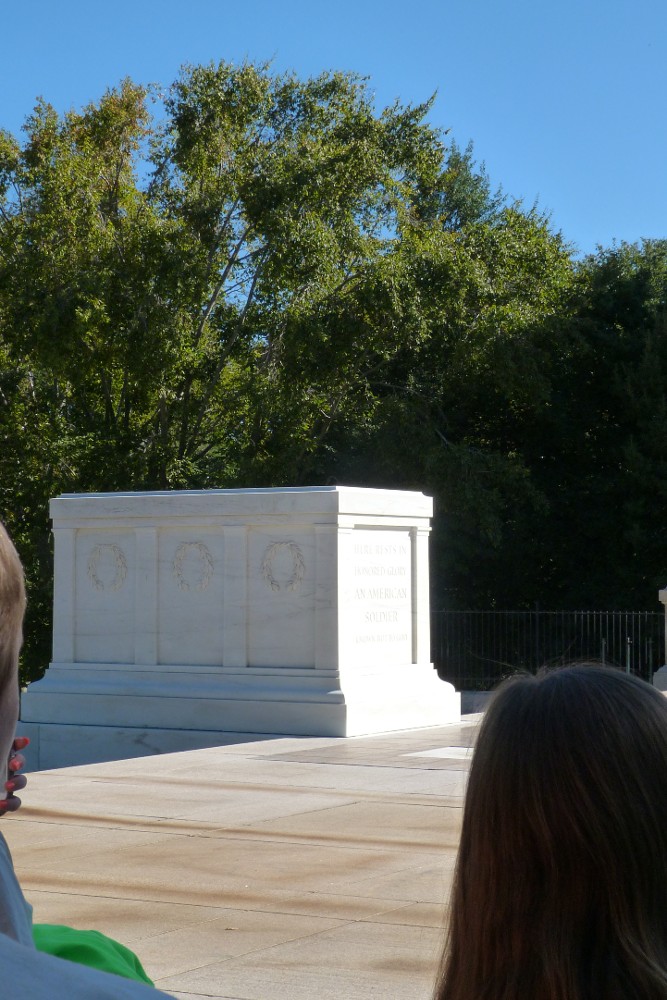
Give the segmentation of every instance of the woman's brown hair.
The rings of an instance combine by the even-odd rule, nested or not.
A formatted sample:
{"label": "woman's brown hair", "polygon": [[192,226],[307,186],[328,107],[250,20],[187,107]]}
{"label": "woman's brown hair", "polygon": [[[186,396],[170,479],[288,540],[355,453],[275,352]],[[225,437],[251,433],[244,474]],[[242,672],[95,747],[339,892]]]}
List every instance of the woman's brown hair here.
{"label": "woman's brown hair", "polygon": [[469,778],[446,944],[435,992],[436,1000],[664,1000],[667,996],[667,702],[664,696],[638,678],[606,668],[583,664],[539,676],[514,678],[497,691],[481,727]]}

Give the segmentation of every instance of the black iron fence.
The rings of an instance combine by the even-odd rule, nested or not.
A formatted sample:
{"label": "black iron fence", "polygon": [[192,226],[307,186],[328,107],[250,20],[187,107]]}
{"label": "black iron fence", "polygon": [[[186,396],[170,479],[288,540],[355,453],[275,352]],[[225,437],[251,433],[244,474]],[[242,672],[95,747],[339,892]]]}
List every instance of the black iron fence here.
{"label": "black iron fence", "polygon": [[591,659],[619,667],[650,681],[654,671],[665,664],[665,615],[661,612],[597,612],[589,611],[555,612],[536,610],[531,611],[441,611],[432,613],[431,621],[433,661],[441,677],[453,683],[460,690],[489,690],[504,677],[519,670],[535,671],[542,666]]}

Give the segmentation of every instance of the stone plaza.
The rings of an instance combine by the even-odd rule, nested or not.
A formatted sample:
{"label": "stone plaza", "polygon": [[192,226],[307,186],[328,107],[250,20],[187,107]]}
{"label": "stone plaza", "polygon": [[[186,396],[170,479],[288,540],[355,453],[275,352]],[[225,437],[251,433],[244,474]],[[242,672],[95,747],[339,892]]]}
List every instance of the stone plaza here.
{"label": "stone plaza", "polygon": [[428,1000],[442,943],[447,899],[458,841],[464,788],[477,717],[467,717],[461,724],[347,739],[276,737],[187,752],[75,767],[30,775],[22,810],[2,823],[22,886],[34,909],[35,920],[101,929],[136,950],[158,987],[184,1000],[266,1000],[270,997],[291,1000],[365,1000],[390,996],[396,1000]]}

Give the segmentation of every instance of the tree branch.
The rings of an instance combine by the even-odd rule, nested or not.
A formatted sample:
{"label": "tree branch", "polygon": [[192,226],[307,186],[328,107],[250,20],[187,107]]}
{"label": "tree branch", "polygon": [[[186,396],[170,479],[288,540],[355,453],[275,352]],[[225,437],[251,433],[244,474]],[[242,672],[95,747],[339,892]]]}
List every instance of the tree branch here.
{"label": "tree branch", "polygon": [[[236,324],[235,329],[220,357],[206,391],[197,415],[191,437],[191,441],[195,441],[200,429],[209,403],[214,391],[217,386],[229,356],[242,331],[247,313],[254,298],[256,287],[268,256],[268,249],[264,250],[264,258],[257,266],[245,304]],[[185,453],[190,449],[186,446]]]}

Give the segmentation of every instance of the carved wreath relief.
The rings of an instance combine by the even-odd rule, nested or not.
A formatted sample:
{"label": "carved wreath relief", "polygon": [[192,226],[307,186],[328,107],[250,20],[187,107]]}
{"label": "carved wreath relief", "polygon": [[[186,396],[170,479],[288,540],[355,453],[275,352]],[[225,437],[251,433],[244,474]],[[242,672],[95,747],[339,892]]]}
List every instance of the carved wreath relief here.
{"label": "carved wreath relief", "polygon": [[[105,543],[96,545],[92,550],[88,560],[87,569],[87,575],[96,591],[119,591],[127,577],[127,562],[122,549],[116,544]],[[108,573],[103,571],[110,567],[114,574],[109,582]]]}
{"label": "carved wreath relief", "polygon": [[[201,542],[193,542],[189,543],[183,543],[177,548],[172,567],[172,573],[180,590],[186,592],[201,592],[207,589],[213,574],[214,565],[212,556],[207,546]],[[197,570],[193,572],[193,560]],[[194,560],[189,558],[194,556]]]}
{"label": "carved wreath relief", "polygon": [[[278,542],[271,544],[266,548],[261,565],[260,571],[263,579],[274,592],[284,590],[295,592],[300,588],[305,572],[305,564],[302,552],[298,544],[292,541],[287,542]],[[284,552],[288,553],[292,561],[291,575],[283,582],[277,579],[273,572],[275,559]]]}

